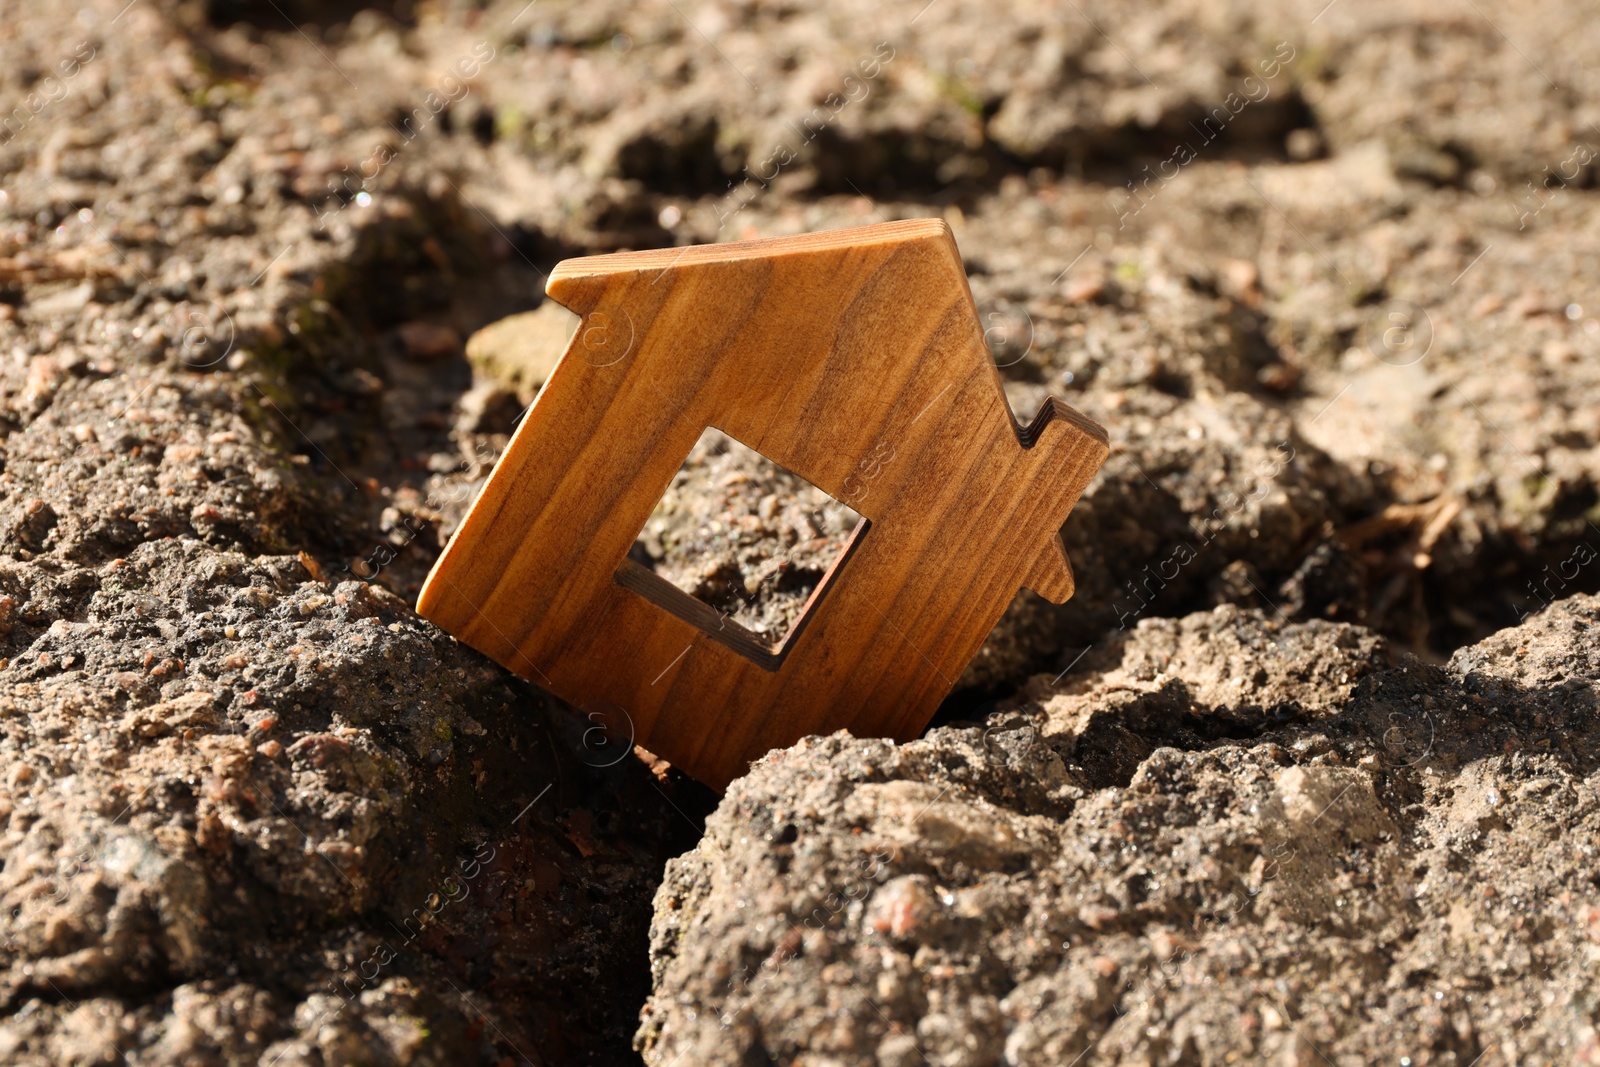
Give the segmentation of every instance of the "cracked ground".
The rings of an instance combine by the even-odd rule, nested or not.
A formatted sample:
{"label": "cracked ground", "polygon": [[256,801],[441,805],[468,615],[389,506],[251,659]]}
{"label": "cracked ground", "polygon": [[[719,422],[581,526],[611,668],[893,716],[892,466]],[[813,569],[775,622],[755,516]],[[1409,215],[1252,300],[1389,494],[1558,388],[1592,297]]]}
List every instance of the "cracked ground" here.
{"label": "cracked ground", "polygon": [[[1593,13],[1576,3],[1049,4],[545,3],[92,0],[66,8],[0,0],[0,1032],[0,1062],[23,1064],[1292,1064],[1600,1064],[1600,601],[1600,101]],[[923,738],[900,744],[835,734],[768,755],[720,798],[451,639],[412,611],[415,595],[573,326],[542,297],[546,271],[572,256],[938,216],[950,223],[1013,411],[1025,420],[1056,395],[1106,426],[1114,451],[1063,530],[1079,589],[1064,608],[1020,594]],[[634,558],[762,634],[782,633],[853,526],[849,510],[747,450],[710,440],[691,457],[635,545]],[[514,314],[546,363],[483,328]]]}

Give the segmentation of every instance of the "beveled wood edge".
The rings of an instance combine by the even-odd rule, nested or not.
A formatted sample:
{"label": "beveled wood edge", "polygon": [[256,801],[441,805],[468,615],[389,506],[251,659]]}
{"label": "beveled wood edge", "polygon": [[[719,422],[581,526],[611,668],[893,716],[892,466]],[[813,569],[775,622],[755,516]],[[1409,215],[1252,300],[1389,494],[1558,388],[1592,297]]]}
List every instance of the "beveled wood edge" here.
{"label": "beveled wood edge", "polygon": [[1024,448],[1033,448],[1049,424],[1058,420],[1066,422],[1109,448],[1109,438],[1105,428],[1063,400],[1049,394],[1032,421],[1025,427],[1019,427],[1019,439]]}
{"label": "beveled wood edge", "polygon": [[922,218],[769,238],[612,253],[562,260],[551,270],[546,291],[559,282],[622,273],[657,271],[678,267],[759,259],[771,259],[843,248],[853,248],[943,237],[955,243],[950,228],[942,218]]}
{"label": "beveled wood edge", "polygon": [[836,583],[840,572],[862,542],[871,524],[862,516],[856,527],[821,577],[786,634],[775,644],[668,581],[649,568],[625,555],[614,575],[615,582],[690,625],[769,672],[778,671],[827,594]]}

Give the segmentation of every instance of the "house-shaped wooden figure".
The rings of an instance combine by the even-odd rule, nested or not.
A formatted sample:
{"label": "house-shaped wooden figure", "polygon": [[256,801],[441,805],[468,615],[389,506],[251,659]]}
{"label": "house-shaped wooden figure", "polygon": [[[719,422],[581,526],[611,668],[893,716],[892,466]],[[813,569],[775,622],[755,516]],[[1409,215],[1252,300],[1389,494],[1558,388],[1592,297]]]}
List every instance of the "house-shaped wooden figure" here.
{"label": "house-shaped wooden figure", "polygon": [[[602,720],[621,742],[630,739],[719,790],[768,750],[835,729],[905,739],[918,735],[1020,587],[1060,603],[1075,586],[1058,530],[1109,450],[1102,428],[1053,398],[1025,428],[1014,419],[989,352],[954,240],[942,220],[929,219],[746,242],[597,256],[561,262],[550,276],[547,294],[583,318],[576,334],[421,593],[418,610],[453,635]],[[630,548],[697,439],[714,426],[856,509],[864,518],[782,642],[774,648],[627,557]]]}

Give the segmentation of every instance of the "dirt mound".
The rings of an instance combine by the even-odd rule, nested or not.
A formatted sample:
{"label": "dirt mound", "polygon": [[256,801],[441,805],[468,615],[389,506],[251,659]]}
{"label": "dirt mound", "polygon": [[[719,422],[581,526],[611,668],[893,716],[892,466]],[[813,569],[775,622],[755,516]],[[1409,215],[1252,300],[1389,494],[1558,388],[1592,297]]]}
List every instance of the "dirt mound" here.
{"label": "dirt mound", "polygon": [[945,727],[904,746],[834,735],[770,755],[730,790],[695,850],[669,863],[652,934],[656,988],[638,1039],[649,1063],[828,1059],[841,1063],[1065,1063],[1092,1052],[1096,1063],[1219,1062],[1240,1059],[1472,1062],[1492,1051],[1511,1059],[1594,1057],[1600,1050],[1589,1005],[1600,913],[1592,906],[1599,679],[1593,651],[1600,601],[1579,596],[1434,668],[1407,657],[1390,666],[1386,643],[1349,624],[1278,624],[1234,608],[1142,624],[1064,690],[1040,676],[1019,699],[981,722]]}

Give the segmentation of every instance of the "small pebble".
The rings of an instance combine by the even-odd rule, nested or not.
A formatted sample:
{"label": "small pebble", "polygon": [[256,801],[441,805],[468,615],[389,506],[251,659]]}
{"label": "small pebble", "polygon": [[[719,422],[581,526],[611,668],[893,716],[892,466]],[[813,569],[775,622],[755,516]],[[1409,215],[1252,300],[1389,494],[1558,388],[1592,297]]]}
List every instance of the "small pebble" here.
{"label": "small pebble", "polygon": [[397,331],[402,348],[409,357],[419,360],[433,360],[456,354],[461,348],[461,337],[451,328],[441,324],[418,321],[402,324]]}

